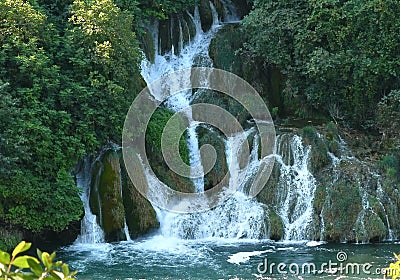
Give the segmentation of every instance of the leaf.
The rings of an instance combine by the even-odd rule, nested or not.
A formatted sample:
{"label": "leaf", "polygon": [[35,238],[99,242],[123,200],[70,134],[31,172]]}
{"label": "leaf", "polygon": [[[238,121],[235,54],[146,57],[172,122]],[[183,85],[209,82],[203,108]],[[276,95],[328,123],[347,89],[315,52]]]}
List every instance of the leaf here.
{"label": "leaf", "polygon": [[20,256],[22,257],[18,257],[13,261],[13,265],[18,267],[21,268],[29,268],[30,266],[28,262],[28,260],[30,260],[37,263],[38,265],[39,261],[35,258],[30,256]]}
{"label": "leaf", "polygon": [[64,277],[63,273],[59,271],[54,270],[50,272],[50,275],[54,277],[54,278],[58,280],[62,280]]}
{"label": "leaf", "polygon": [[41,250],[39,249],[37,249],[37,254],[40,260],[43,262],[42,258],[42,254],[43,254]]}
{"label": "leaf", "polygon": [[43,257],[41,258],[43,263],[48,270],[50,270],[52,266],[51,260],[51,256],[47,252],[43,252],[41,256]]}
{"label": "leaf", "polygon": [[10,263],[10,259],[11,259],[9,254],[6,252],[0,251],[0,263],[7,265]]}
{"label": "leaf", "polygon": [[30,273],[25,273],[20,272],[13,274],[11,278],[11,279],[16,280],[37,280],[37,278],[34,274]]}
{"label": "leaf", "polygon": [[26,243],[25,241],[21,241],[15,248],[12,253],[12,257],[14,257],[20,253],[23,252],[27,251],[31,247],[31,243]]}
{"label": "leaf", "polygon": [[31,270],[36,276],[40,277],[42,275],[43,271],[42,267],[37,260],[28,259],[27,261]]}
{"label": "leaf", "polygon": [[67,264],[63,264],[62,267],[62,271],[65,277],[66,277],[68,276],[70,272],[69,270],[69,266]]}

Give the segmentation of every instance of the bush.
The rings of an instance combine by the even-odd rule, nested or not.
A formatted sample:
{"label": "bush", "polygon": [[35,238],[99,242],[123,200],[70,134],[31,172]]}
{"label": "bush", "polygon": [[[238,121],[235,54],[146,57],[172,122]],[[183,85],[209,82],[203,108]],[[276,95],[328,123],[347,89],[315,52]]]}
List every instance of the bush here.
{"label": "bush", "polygon": [[38,259],[29,255],[17,256],[21,253],[25,252],[30,249],[32,243],[27,243],[23,241],[16,246],[11,255],[5,251],[0,251],[0,277],[6,280],[10,279],[15,280],[31,280],[40,279],[61,280],[74,279],[78,271],[70,272],[68,265],[60,261],[55,261],[55,253],[51,254],[37,250]]}
{"label": "bush", "polygon": [[399,180],[400,178],[400,169],[399,171],[400,166],[398,158],[394,155],[385,155],[382,159],[380,163],[380,167],[385,174],[390,177],[390,178]]}

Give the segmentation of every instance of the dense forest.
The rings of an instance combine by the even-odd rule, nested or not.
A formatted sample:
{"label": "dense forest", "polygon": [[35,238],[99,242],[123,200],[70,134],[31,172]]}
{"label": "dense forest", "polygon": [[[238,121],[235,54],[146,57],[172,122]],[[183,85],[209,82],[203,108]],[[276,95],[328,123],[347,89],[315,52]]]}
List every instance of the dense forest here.
{"label": "dense forest", "polygon": [[[153,18],[165,19],[174,14],[193,7],[196,0],[74,0],[0,0],[0,238],[0,247],[13,246],[26,232],[61,231],[82,217],[83,209],[73,175],[74,167],[85,155],[96,151],[109,142],[120,144],[124,119],[131,102],[145,85],[140,73],[140,63],[145,56],[142,52],[147,23]],[[381,139],[382,154],[391,155],[394,176],[400,176],[398,166],[400,139],[400,3],[396,0],[320,0],[303,0],[289,1],[258,0],[248,2],[252,9],[239,26],[246,38],[237,52],[248,58],[247,62],[276,67],[284,79],[281,103],[276,109],[280,118],[318,118],[339,123],[349,128],[376,135]]]}

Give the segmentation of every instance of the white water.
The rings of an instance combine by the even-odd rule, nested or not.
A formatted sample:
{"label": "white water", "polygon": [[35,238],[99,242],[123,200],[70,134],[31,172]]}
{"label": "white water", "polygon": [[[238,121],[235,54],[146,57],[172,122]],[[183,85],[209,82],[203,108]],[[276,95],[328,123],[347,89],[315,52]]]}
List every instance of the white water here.
{"label": "white water", "polygon": [[[186,215],[167,212],[157,209],[158,218],[160,222],[160,231],[162,236],[172,238],[199,239],[214,238],[245,238],[256,239],[268,237],[268,230],[265,225],[265,206],[253,199],[249,198],[242,192],[237,192],[222,205],[206,212]],[[142,74],[148,84],[165,74],[174,71],[195,66],[212,66],[212,61],[208,55],[208,51],[211,40],[220,24],[215,8],[210,2],[214,23],[212,29],[205,33],[201,30],[200,16],[197,8],[191,17],[196,26],[197,34],[188,45],[184,47],[179,54],[175,55],[173,51],[163,55],[157,54],[154,65],[145,60],[142,64]],[[242,134],[228,136],[226,142],[226,153],[230,176],[229,187],[234,187],[240,190],[244,189],[245,183],[249,181],[259,164],[257,153],[259,140],[255,139],[251,155],[244,166],[239,166],[242,161],[242,145],[252,131],[248,130]],[[198,140],[196,132],[197,124],[193,122],[188,129],[188,146],[190,153],[190,164],[192,168],[201,164]],[[190,90],[174,96],[167,101],[167,106],[176,112],[189,106],[193,98]],[[225,5],[225,20],[232,21],[236,19],[232,4]],[[196,192],[204,191],[204,175],[193,180]],[[186,109],[188,120],[192,122],[191,110]],[[161,96],[153,96],[160,101]],[[244,183],[235,186],[244,179]],[[154,34],[154,38],[158,38],[158,34]],[[202,94],[201,90],[194,94]],[[155,182],[152,177],[148,180]]]}
{"label": "white water", "polygon": [[[197,6],[193,15],[189,14],[196,27],[196,35],[188,45],[182,48],[181,52],[177,55],[172,51],[162,55],[158,52],[155,56],[155,61],[153,64],[146,60],[142,61],[142,69],[141,73],[148,85],[164,75],[175,71],[192,67],[201,60],[200,66],[211,67],[212,62],[208,55],[208,48],[215,32],[220,25],[216,22],[211,30],[206,33],[202,32],[199,12]],[[166,101],[168,107],[177,112],[187,107],[186,114],[190,124],[188,131],[188,144],[190,164],[192,168],[191,175],[200,175],[192,180],[194,184],[196,193],[204,191],[204,174],[202,171],[201,158],[198,143],[198,137],[196,132],[197,124],[193,122],[192,112],[189,106],[193,98],[191,89],[174,95]],[[159,38],[157,25],[152,29],[154,33],[153,38]],[[158,100],[162,100],[161,96],[153,95]],[[169,81],[176,83],[184,83],[185,81]],[[167,89],[169,86],[165,85]]]}
{"label": "white water", "polygon": [[83,161],[83,165],[80,171],[76,176],[76,180],[78,188],[82,189],[81,199],[84,204],[84,217],[81,223],[81,234],[75,242],[76,243],[85,243],[89,244],[96,243],[100,243],[104,242],[104,233],[102,229],[98,224],[96,220],[96,215],[92,214],[89,203],[90,191],[91,177],[92,173],[90,160],[86,157]]}
{"label": "white water", "polygon": [[[379,216],[370,204],[371,195],[368,191],[368,189],[376,189],[376,200],[381,209],[377,210],[382,212],[384,218],[382,221],[385,225],[387,229],[387,234],[386,241],[390,241],[397,240],[397,236],[394,232],[389,216],[389,211],[397,213],[394,206],[394,203],[391,197],[383,190],[380,175],[373,171],[368,164],[356,158],[348,148],[346,142],[340,138],[339,149],[340,157],[337,157],[331,153],[328,154],[332,160],[333,173],[334,175],[331,182],[331,187],[335,185],[339,179],[340,173],[339,168],[340,164],[346,162],[359,167],[354,175],[359,191],[362,209],[358,214],[358,216],[354,226],[358,229],[357,232],[359,233],[356,237],[356,243],[368,243],[368,233],[365,227],[365,221],[368,215],[372,215]],[[321,223],[324,223],[323,218],[321,212]],[[323,207],[322,212],[323,212],[325,207]],[[330,198],[328,197],[326,201]]]}
{"label": "white water", "polygon": [[[295,134],[291,139],[284,139],[280,136],[277,137],[277,141],[278,153],[277,160],[281,165],[280,172],[281,172],[277,188],[277,212],[284,224],[284,240],[301,240],[308,239],[308,230],[313,217],[313,203],[316,187],[316,183],[315,179],[308,168],[311,146],[306,146],[302,143],[302,139]],[[287,144],[286,151],[281,148]],[[287,158],[282,158],[283,154]]]}

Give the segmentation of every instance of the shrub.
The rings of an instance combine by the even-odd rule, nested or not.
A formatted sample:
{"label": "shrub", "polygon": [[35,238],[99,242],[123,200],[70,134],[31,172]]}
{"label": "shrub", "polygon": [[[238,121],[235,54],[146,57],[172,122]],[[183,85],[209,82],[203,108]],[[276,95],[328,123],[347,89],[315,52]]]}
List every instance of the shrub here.
{"label": "shrub", "polygon": [[23,241],[16,246],[11,255],[5,251],[0,251],[0,277],[6,280],[10,279],[15,280],[31,280],[40,279],[61,280],[74,279],[78,271],[70,272],[68,265],[60,261],[55,261],[55,253],[50,254],[46,252],[37,251],[39,259],[28,255],[18,256],[20,254],[30,249],[32,243],[27,243]]}

